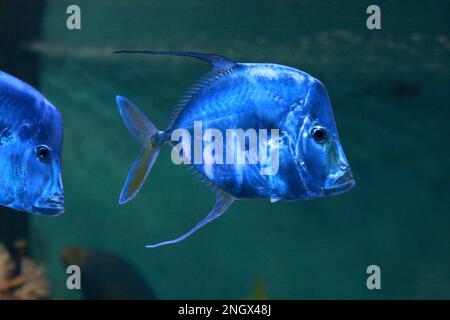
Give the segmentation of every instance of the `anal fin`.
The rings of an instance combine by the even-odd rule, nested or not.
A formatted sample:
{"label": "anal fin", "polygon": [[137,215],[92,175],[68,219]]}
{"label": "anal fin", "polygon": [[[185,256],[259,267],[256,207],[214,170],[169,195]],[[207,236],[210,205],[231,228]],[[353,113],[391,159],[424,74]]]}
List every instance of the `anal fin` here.
{"label": "anal fin", "polygon": [[189,231],[183,235],[175,239],[166,241],[151,245],[147,245],[146,248],[154,248],[162,246],[179,242],[185,239],[210,222],[214,220],[224,213],[233,202],[234,200],[232,196],[222,191],[218,191],[216,197],[216,202],[213,208],[206,217],[205,217]]}

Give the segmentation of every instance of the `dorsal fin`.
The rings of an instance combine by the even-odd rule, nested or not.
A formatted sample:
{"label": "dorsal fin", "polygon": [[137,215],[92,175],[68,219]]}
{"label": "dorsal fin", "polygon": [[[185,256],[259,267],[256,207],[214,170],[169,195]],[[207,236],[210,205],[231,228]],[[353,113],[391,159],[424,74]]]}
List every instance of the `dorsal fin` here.
{"label": "dorsal fin", "polygon": [[113,53],[149,54],[152,55],[166,55],[181,56],[193,58],[208,62],[213,66],[212,70],[198,81],[191,86],[178,103],[176,107],[171,114],[169,118],[168,127],[166,128],[170,128],[177,118],[180,113],[184,108],[187,102],[204,86],[230,71],[231,68],[237,63],[221,55],[190,52],[164,51],[156,51],[140,50],[136,51],[132,50],[113,51]]}
{"label": "dorsal fin", "polygon": [[144,54],[159,55],[163,55],[184,56],[194,58],[211,63],[214,67],[219,68],[229,68],[233,67],[236,63],[230,59],[227,58],[221,55],[214,54],[210,54],[191,52],[164,51],[153,51],[143,50],[139,51],[127,50],[123,50],[119,51],[115,51],[112,53],[125,53]]}
{"label": "dorsal fin", "polygon": [[172,112],[169,118],[168,124],[168,128],[171,127],[178,117],[179,113],[183,110],[186,105],[199,90],[204,87],[221,77],[230,72],[231,72],[229,68],[215,68],[205,75],[199,80],[194,83],[185,93],[181,99],[178,102],[176,108]]}
{"label": "dorsal fin", "polygon": [[190,165],[186,164],[188,165],[185,165],[190,172],[208,189],[216,193],[223,191],[220,189],[213,183],[209,180],[193,165],[192,164]]}

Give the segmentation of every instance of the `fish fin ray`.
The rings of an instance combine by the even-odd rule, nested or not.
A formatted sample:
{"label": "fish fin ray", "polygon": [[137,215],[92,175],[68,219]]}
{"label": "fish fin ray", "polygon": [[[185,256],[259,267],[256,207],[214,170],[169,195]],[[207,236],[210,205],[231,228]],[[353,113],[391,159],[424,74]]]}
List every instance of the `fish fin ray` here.
{"label": "fish fin ray", "polygon": [[171,114],[169,118],[168,127],[171,127],[178,117],[180,113],[195,94],[205,86],[215,80],[236,65],[236,63],[230,59],[221,55],[192,52],[162,51],[136,50],[138,51],[130,50],[121,50],[112,52],[115,53],[148,54],[153,55],[164,55],[181,56],[194,58],[208,62],[213,66],[213,70],[192,85],[178,103],[176,109]]}
{"label": "fish fin ray", "polygon": [[206,188],[216,193],[220,192],[224,192],[222,190],[209,180],[193,165],[186,165],[187,169],[203,184]]}
{"label": "fish fin ray", "polygon": [[[176,107],[171,113],[169,117],[168,123],[168,127],[171,127],[178,117],[183,108],[181,107]],[[186,103],[185,101],[184,103]]]}
{"label": "fish fin ray", "polygon": [[151,245],[146,245],[146,248],[155,248],[166,245],[171,244],[177,243],[187,238],[193,234],[198,230],[207,224],[216,219],[220,216],[227,210],[234,200],[231,195],[230,195],[222,191],[216,194],[216,201],[214,206],[212,210],[198,223],[189,231],[183,235],[175,239],[166,241]]}
{"label": "fish fin ray", "polygon": [[156,146],[152,144],[151,139],[153,135],[158,133],[157,129],[146,117],[139,109],[139,108],[126,98],[117,95],[116,99],[122,119],[132,135],[139,141],[142,146],[141,150],[133,164],[130,170],[125,183],[122,189],[119,199],[119,204],[123,204],[134,198],[141,188],[159,154],[160,146]]}
{"label": "fish fin ray", "polygon": [[178,117],[181,112],[185,107],[188,102],[204,87],[231,71],[227,68],[223,68],[219,69],[215,68],[209,72],[197,81],[190,87],[179,101],[176,107],[171,114],[169,118],[168,127],[171,127]]}
{"label": "fish fin ray", "polygon": [[143,146],[138,156],[135,160],[130,170],[125,183],[122,189],[119,199],[119,203],[122,204],[126,203],[133,199],[140,190],[144,182],[149,174],[154,163],[159,155],[160,147],[154,147],[151,145]]}
{"label": "fish fin ray", "polygon": [[147,118],[140,110],[139,108],[126,98],[121,96],[116,96],[117,104],[122,118],[125,124],[132,135],[143,145],[148,144],[152,135],[158,131],[156,128]]}

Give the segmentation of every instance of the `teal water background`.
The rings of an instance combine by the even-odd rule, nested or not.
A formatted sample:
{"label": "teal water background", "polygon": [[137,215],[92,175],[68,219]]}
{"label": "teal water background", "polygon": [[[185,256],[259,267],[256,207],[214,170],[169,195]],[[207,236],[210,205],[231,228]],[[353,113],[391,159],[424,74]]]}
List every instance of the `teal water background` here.
{"label": "teal water background", "polygon": [[[41,90],[62,112],[65,124],[65,141],[63,158],[66,211],[64,216],[49,219],[33,216],[31,223],[31,243],[34,256],[46,265],[54,296],[61,298],[80,298],[80,294],[66,289],[66,273],[59,259],[60,249],[69,244],[108,250],[127,258],[142,271],[161,299],[239,299],[249,295],[257,279],[265,279],[269,298],[279,299],[340,298],[450,298],[450,218],[448,193],[449,173],[449,118],[450,6],[447,1],[376,1],[382,11],[382,30],[372,31],[366,29],[367,1],[94,1],[54,1],[47,1],[41,41],[30,43],[29,48],[41,55]],[[168,147],[163,150],[140,194],[129,204],[120,207],[117,203],[119,192],[139,148],[122,122],[115,104],[115,94],[123,95],[134,101],[159,128],[164,128],[172,109],[188,87],[210,68],[207,64],[184,58],[116,55],[110,53],[117,49],[135,49],[193,51],[219,53],[241,62],[272,62],[296,67],[317,77],[326,85],[331,99],[342,142],[357,182],[356,188],[340,196],[308,201],[270,204],[268,200],[236,202],[222,217],[182,243],[153,250],[144,249],[144,245],[172,238],[186,231],[211,209],[215,196],[183,167],[172,164]],[[66,6],[77,3],[82,11],[82,30],[66,30]],[[366,286],[366,267],[372,264],[381,266],[382,291],[369,291]]]}

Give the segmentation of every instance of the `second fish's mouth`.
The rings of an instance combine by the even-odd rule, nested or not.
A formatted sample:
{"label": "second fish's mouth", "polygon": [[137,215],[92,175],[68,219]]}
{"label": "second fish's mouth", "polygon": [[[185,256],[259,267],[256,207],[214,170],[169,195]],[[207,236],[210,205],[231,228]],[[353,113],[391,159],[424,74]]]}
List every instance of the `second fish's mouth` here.
{"label": "second fish's mouth", "polygon": [[45,206],[39,207],[33,206],[32,209],[32,213],[34,214],[48,216],[56,216],[60,215],[64,213],[64,207],[60,206],[49,206],[43,207]]}
{"label": "second fish's mouth", "polygon": [[44,202],[40,203],[38,203],[32,206],[32,212],[33,214],[49,216],[55,216],[63,214],[65,209],[64,208],[64,198],[63,196],[59,196],[54,198],[49,199]]}
{"label": "second fish's mouth", "polygon": [[342,174],[338,177],[328,182],[327,183],[323,189],[324,193],[327,195],[334,195],[342,193],[351,189],[355,186],[355,183],[352,172],[349,169]]}

